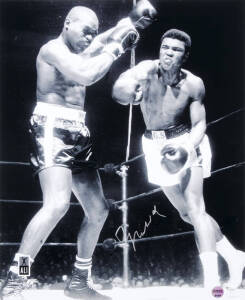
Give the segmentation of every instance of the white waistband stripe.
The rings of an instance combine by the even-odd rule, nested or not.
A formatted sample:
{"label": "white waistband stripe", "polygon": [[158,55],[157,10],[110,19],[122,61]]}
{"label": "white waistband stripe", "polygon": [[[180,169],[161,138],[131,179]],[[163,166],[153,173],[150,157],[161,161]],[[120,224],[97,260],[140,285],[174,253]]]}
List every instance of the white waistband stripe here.
{"label": "white waistband stripe", "polygon": [[54,104],[51,104],[43,102],[37,102],[36,106],[34,110],[33,114],[41,115],[49,117],[53,118],[51,119],[58,118],[62,118],[68,120],[75,121],[79,121],[85,123],[85,118],[86,114],[87,113],[82,110],[80,110],[63,106]]}

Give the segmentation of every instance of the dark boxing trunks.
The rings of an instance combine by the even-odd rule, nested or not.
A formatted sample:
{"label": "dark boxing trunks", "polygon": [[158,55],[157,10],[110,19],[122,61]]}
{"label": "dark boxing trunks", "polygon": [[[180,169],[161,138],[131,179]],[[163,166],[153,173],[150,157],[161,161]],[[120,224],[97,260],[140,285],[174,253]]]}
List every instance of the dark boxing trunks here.
{"label": "dark boxing trunks", "polygon": [[85,125],[85,113],[84,111],[52,104],[41,102],[38,101],[30,120],[30,130],[32,141],[31,163],[36,173],[37,173],[46,168],[56,166],[60,166],[69,168],[74,172],[79,172],[83,166],[95,167],[95,163],[88,161],[92,153],[91,150],[90,134],[88,129]]}

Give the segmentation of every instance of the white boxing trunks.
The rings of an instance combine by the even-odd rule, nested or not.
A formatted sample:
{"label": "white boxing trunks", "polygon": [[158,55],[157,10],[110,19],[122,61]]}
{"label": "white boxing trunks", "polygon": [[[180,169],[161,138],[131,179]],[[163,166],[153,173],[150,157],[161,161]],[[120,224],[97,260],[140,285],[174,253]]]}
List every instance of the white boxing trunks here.
{"label": "white boxing trunks", "polygon": [[180,145],[185,143],[189,136],[189,132],[186,130],[176,136],[173,135],[173,137],[167,138],[164,129],[159,131],[146,131],[151,134],[144,134],[142,138],[142,143],[143,151],[145,155],[145,159],[147,167],[148,177],[149,182],[161,186],[170,186],[174,185],[179,184],[184,171],[188,168],[198,166],[202,167],[203,171],[203,178],[210,177],[211,173],[211,161],[212,155],[209,140],[206,134],[203,139],[198,148],[196,148],[196,154],[194,159],[187,164],[178,172],[172,175],[162,168],[161,163],[162,158],[161,152],[164,146],[168,144],[176,144]]}

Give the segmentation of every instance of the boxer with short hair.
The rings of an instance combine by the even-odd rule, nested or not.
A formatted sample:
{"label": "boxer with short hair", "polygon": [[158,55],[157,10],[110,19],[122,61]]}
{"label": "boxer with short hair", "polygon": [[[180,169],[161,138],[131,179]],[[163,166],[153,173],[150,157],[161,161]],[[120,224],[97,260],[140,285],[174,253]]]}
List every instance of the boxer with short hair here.
{"label": "boxer with short hair", "polygon": [[189,35],[181,30],[171,29],[164,33],[161,39],[159,59],[142,61],[133,68],[121,74],[113,87],[112,96],[119,104],[126,105],[130,103],[135,105],[140,104],[141,109],[146,126],[146,130],[142,138],[142,144],[147,167],[149,181],[160,186],[169,200],[178,211],[183,220],[193,225],[204,273],[204,286],[210,289],[221,284],[218,272],[217,252],[222,255],[228,264],[230,275],[230,279],[227,286],[236,289],[242,282],[242,272],[245,265],[245,253],[235,249],[222,233],[216,221],[206,212],[203,194],[203,178],[210,176],[211,162],[211,152],[208,138],[206,134],[206,119],[204,101],[205,90],[203,80],[182,67],[189,55],[191,44],[191,39]]}
{"label": "boxer with short hair", "polygon": [[69,207],[71,192],[75,194],[84,210],[85,214],[77,240],[77,254],[71,277],[66,286],[65,293],[68,297],[83,299],[110,299],[95,291],[89,284],[92,262],[92,255],[96,246],[101,230],[108,214],[108,205],[103,193],[99,175],[94,165],[89,161],[91,153],[91,144],[89,131],[85,124],[85,114],[84,107],[86,87],[91,85],[99,80],[107,73],[114,61],[118,58],[127,50],[135,46],[139,37],[136,28],[144,28],[152,22],[156,13],[152,5],[146,0],[140,0],[127,18],[122,19],[116,26],[97,36],[99,24],[96,14],[89,8],[82,6],[73,7],[67,15],[62,32],[58,38],[51,40],[41,47],[36,60],[37,74],[37,103],[30,120],[30,128],[34,149],[31,159],[35,171],[39,176],[43,197],[43,206],[31,220],[24,233],[19,250],[16,254],[0,293],[1,297],[6,298],[20,294],[24,286],[25,279],[18,274],[17,264],[19,256],[28,256],[32,262],[49,235],[56,225],[65,214]]}

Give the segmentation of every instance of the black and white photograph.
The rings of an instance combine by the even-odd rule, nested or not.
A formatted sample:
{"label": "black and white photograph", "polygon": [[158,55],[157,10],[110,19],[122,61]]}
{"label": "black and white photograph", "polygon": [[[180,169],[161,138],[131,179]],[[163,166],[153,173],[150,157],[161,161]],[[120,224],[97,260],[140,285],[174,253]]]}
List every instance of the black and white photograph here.
{"label": "black and white photograph", "polygon": [[245,125],[244,121],[245,77],[245,1],[241,0],[0,0],[0,300],[67,300],[71,299],[92,300],[215,300],[245,300],[245,171]]}

